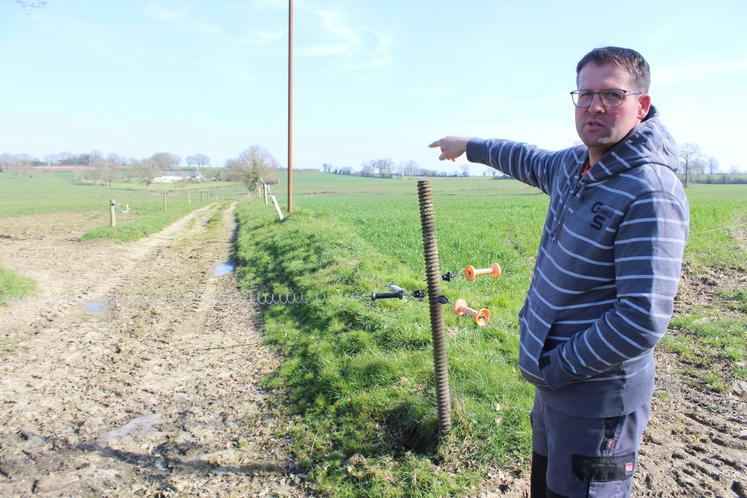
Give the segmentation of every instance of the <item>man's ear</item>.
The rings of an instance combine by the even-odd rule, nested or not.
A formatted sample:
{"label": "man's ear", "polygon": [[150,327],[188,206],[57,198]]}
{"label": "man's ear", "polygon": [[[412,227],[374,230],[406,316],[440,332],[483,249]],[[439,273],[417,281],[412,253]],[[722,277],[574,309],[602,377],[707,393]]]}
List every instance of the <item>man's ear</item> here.
{"label": "man's ear", "polygon": [[639,99],[639,109],[637,113],[637,117],[641,122],[645,119],[649,112],[651,105],[651,99],[650,95],[642,95]]}

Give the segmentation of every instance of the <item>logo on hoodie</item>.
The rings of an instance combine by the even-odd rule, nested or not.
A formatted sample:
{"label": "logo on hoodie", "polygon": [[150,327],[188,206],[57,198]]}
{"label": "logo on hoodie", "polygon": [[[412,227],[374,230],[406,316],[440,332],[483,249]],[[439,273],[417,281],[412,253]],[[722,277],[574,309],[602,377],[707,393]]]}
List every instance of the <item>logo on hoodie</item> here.
{"label": "logo on hoodie", "polygon": [[596,230],[600,230],[608,217],[610,217],[614,212],[608,208],[604,206],[603,202],[597,201],[591,206],[591,211],[594,215],[590,226]]}

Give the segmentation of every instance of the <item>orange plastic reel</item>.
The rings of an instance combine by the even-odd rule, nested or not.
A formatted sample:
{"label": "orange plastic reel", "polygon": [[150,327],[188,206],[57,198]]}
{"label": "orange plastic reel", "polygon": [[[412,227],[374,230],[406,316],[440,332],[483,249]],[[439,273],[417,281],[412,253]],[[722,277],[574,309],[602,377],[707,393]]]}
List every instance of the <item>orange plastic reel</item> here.
{"label": "orange plastic reel", "polygon": [[495,278],[499,278],[501,275],[501,268],[498,263],[494,263],[488,268],[475,269],[472,265],[468,265],[465,269],[465,276],[468,281],[474,281],[477,276],[484,275],[489,275]]}
{"label": "orange plastic reel", "polygon": [[487,325],[490,319],[490,313],[488,309],[484,309],[476,310],[469,307],[464,299],[457,299],[453,307],[453,311],[455,315],[460,316],[467,315],[472,317],[477,325],[483,327]]}

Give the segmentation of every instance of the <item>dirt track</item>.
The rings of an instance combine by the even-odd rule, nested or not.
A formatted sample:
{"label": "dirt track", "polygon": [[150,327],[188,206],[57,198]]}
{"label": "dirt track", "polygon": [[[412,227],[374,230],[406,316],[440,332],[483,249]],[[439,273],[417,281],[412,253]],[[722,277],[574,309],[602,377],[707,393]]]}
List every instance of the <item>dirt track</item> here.
{"label": "dirt track", "polygon": [[[0,310],[0,496],[262,495],[302,496],[310,492],[288,456],[288,442],[279,437],[288,421],[274,411],[275,400],[256,385],[279,361],[264,347],[254,325],[253,306],[238,293],[233,275],[214,276],[214,267],[228,259],[234,222],[231,209],[223,211],[216,229],[207,229],[206,222],[218,210],[214,207],[195,212],[155,236],[130,244],[76,241],[81,232],[106,221],[89,214],[60,214],[5,218],[0,225],[0,262],[38,281],[38,295]],[[733,393],[717,396],[694,392],[676,378],[677,357],[658,351],[658,384],[667,397],[655,398],[652,419],[644,437],[634,495],[646,497],[735,497],[745,493],[747,442],[745,399]],[[526,496],[526,480],[495,468],[482,488],[481,496],[500,496],[503,489],[512,496]]]}
{"label": "dirt track", "polygon": [[[231,209],[221,212],[214,206],[192,214],[153,237],[131,244],[79,243],[74,239],[98,220],[83,214],[30,216],[3,220],[2,263],[36,279],[40,289],[38,296],[0,310],[0,495],[128,496],[181,495],[306,495],[305,483],[286,453],[288,442],[276,436],[287,421],[273,412],[273,400],[256,383],[279,363],[263,345],[254,325],[252,305],[239,294],[233,274],[214,276],[214,267],[228,259],[234,222]],[[207,220],[218,211],[221,220],[213,230],[206,227]]]}

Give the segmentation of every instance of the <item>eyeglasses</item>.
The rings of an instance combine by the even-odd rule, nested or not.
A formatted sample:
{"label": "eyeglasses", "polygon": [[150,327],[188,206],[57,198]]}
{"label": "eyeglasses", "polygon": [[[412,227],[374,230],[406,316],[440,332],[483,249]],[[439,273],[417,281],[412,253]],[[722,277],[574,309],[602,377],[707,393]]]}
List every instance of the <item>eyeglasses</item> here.
{"label": "eyeglasses", "polygon": [[632,91],[621,89],[609,89],[600,91],[584,90],[578,90],[570,92],[573,102],[576,107],[586,108],[591,106],[595,95],[599,95],[602,106],[608,108],[612,108],[620,106],[628,95],[639,95],[643,92],[637,91]]}

